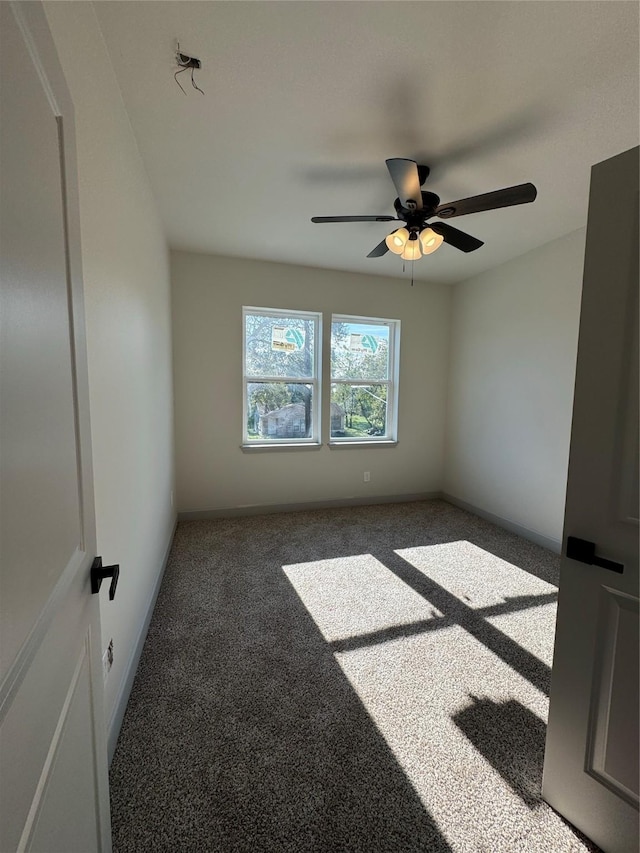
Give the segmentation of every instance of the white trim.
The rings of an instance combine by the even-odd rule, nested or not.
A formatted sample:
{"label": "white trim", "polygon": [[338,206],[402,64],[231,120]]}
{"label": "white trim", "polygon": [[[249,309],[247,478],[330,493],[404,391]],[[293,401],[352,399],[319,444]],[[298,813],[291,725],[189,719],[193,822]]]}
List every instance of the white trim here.
{"label": "white trim", "polygon": [[248,382],[267,383],[303,384],[308,385],[313,384],[313,377],[307,378],[302,378],[294,376],[285,375],[275,376],[268,375],[252,376],[247,376],[245,372],[242,377]]}
{"label": "white trim", "polygon": [[332,314],[332,322],[359,323],[363,325],[374,325],[387,326],[390,324],[400,323],[400,321],[392,318],[375,318],[367,316],[340,314]]}
{"label": "white trim", "polygon": [[254,312],[267,316],[272,316],[277,319],[284,316],[301,317],[304,319],[314,319],[320,316],[321,312],[300,310],[287,308],[270,308],[254,306],[243,306],[243,312],[251,313]]}
{"label": "white trim", "polygon": [[332,449],[341,448],[339,449],[353,448],[392,447],[398,446],[398,441],[380,437],[380,438],[371,437],[367,439],[363,438],[357,438],[333,439],[327,442],[327,446]]}
{"label": "white trim", "polygon": [[522,537],[555,553],[560,554],[562,550],[562,542],[530,529],[510,520],[494,514],[466,502],[446,493],[441,493],[442,499],[456,506],[480,517],[504,529],[514,533]]}
{"label": "white trim", "polygon": [[41,773],[34,794],[17,849],[17,853],[24,853],[28,848],[37,825],[41,809],[60,745],[73,699],[74,699],[84,663],[87,662],[87,671],[90,687],[90,657],[88,652],[89,638],[87,633],[85,641],[66,695]]}
{"label": "white trim", "polygon": [[13,2],[10,4],[17,25],[20,31],[28,50],[30,57],[38,75],[41,84],[52,111],[56,118],[61,117],[62,111],[50,82],[49,77],[43,66],[38,48],[36,45],[29,26],[24,16],[23,2]]}
{"label": "white trim", "polygon": [[[374,444],[396,444],[398,435],[398,422],[399,350],[401,330],[401,321],[396,319],[375,318],[341,314],[332,314],[330,322],[330,398],[333,385],[363,386],[378,385],[387,387],[385,435],[362,438],[331,436],[331,428],[329,424],[329,446],[343,445],[350,446],[361,443]],[[388,370],[386,379],[334,378],[331,360],[331,343],[334,323],[343,323],[353,325],[378,326],[388,328]]]}
{"label": "white trim", "polygon": [[46,635],[54,617],[60,608],[60,603],[65,597],[77,573],[81,568],[88,556],[77,547],[53,588],[46,603],[40,612],[28,635],[22,644],[0,685],[0,723],[3,721],[20,686]]}
{"label": "white trim", "polygon": [[283,440],[279,441],[275,440],[271,444],[258,442],[254,443],[239,445],[243,452],[247,451],[251,452],[258,451],[288,450],[311,449],[319,449],[323,446],[320,441],[312,442],[308,440],[304,441]]}
{"label": "white trim", "polygon": [[399,503],[440,499],[442,496],[440,492],[426,492],[422,493],[399,495],[381,495],[373,497],[351,497],[341,499],[284,504],[258,504],[197,511],[187,511],[178,513],[178,521],[204,520],[242,516],[259,515],[286,512],[304,511],[311,510]]}
{"label": "white trim", "polygon": [[608,586],[602,585],[600,592],[598,620],[598,635],[602,638],[592,680],[587,743],[587,760],[585,772],[637,809],[640,799],[637,793],[607,771],[606,760],[610,728],[611,703],[620,621],[620,610],[624,609],[634,614],[638,619],[639,600],[636,596]]}
{"label": "white trim", "polygon": [[481,509],[440,491],[398,495],[380,495],[372,497],[352,497],[340,499],[282,504],[259,504],[203,510],[191,510],[178,513],[178,521],[204,520],[252,515],[334,508],[434,500],[442,500],[467,511],[525,539],[556,553],[561,552],[561,542]]}
{"label": "white trim", "polygon": [[118,693],[108,725],[107,736],[108,764],[112,761],[127,705],[151,620],[170,554],[178,520],[174,520],[160,569],[145,609],[145,615],[140,627],[132,652],[127,662]]}
{"label": "white trim", "polygon": [[[266,442],[262,439],[256,439],[256,444],[264,448],[282,445],[318,445],[321,440],[321,394],[322,354],[322,312],[303,311],[292,309],[263,308],[252,306],[243,306],[242,313],[242,448],[254,446],[247,429],[247,386],[251,383],[278,383],[311,386],[312,402],[311,410],[312,426],[312,436],[298,439],[282,439],[274,438]],[[271,317],[275,319],[290,318],[313,322],[314,326],[313,357],[313,373],[311,377],[289,376],[272,376],[265,374],[248,376],[246,366],[246,315]]]}

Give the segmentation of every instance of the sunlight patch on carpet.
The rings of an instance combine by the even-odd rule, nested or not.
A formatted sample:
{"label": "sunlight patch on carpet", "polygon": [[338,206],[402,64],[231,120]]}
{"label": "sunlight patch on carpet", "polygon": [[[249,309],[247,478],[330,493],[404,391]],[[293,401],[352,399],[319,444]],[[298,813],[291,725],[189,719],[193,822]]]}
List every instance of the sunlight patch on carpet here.
{"label": "sunlight patch on carpet", "polygon": [[354,556],[283,566],[283,570],[326,640],[330,642],[367,634],[397,626],[442,617],[441,613],[369,553]]}
{"label": "sunlight patch on carpet", "polygon": [[[547,713],[547,701],[545,696],[460,626],[335,655],[336,659],[420,798],[455,851],[464,848],[481,824],[486,851],[499,849],[511,831],[516,834],[532,829],[532,804],[515,791],[512,782],[497,770],[458,723],[480,699],[484,705],[501,707],[514,700],[543,726]],[[488,735],[499,748],[501,734],[493,729]]]}
{"label": "sunlight patch on carpet", "polygon": [[[562,828],[558,816],[541,806],[540,787],[548,702],[544,693],[456,621],[456,610],[469,608],[549,666],[552,660],[556,587],[466,541],[396,550],[400,557],[459,601],[445,614],[428,601],[428,591],[421,596],[370,554],[284,566],[284,571],[327,641],[336,647],[335,658],[424,805],[454,850],[468,850],[468,840],[482,831],[476,850],[519,849],[548,851],[538,844],[541,824],[548,824],[550,834]],[[571,837],[566,849],[574,849]]]}
{"label": "sunlight patch on carpet", "polygon": [[548,666],[552,664],[557,604],[557,587],[467,541],[456,542],[396,550],[396,553],[426,576],[433,580],[473,610],[480,611],[484,619],[505,634]]}

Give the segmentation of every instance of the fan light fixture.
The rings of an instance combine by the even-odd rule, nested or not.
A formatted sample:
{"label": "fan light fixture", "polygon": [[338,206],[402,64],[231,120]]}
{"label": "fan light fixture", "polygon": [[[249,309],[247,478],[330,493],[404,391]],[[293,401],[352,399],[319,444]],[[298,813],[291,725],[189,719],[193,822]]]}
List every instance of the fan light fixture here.
{"label": "fan light fixture", "polygon": [[420,242],[416,233],[412,232],[409,237],[409,238],[405,244],[404,249],[401,254],[401,259],[411,261],[419,259],[422,255],[420,247]]}
{"label": "fan light fixture", "polygon": [[409,233],[408,229],[401,227],[387,236],[385,242],[389,250],[397,255],[401,255],[409,238]]}
{"label": "fan light fixture", "polygon": [[435,252],[442,244],[444,237],[428,227],[423,229],[418,236],[416,231],[410,231],[403,227],[394,231],[386,237],[385,242],[388,249],[395,254],[400,255],[403,260],[416,260],[425,255]]}
{"label": "fan light fixture", "polygon": [[424,255],[430,254],[436,251],[442,244],[444,239],[442,235],[436,233],[430,228],[425,228],[419,235],[422,251]]}

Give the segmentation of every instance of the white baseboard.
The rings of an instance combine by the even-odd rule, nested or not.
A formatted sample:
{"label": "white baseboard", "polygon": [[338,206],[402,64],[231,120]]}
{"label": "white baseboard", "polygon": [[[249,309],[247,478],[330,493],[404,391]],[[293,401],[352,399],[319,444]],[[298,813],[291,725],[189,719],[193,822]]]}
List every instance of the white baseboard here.
{"label": "white baseboard", "polygon": [[178,512],[178,521],[211,520],[232,517],[319,509],[407,502],[424,500],[441,499],[472,513],[500,527],[559,554],[562,546],[561,541],[546,536],[517,523],[499,516],[446,493],[438,491],[399,495],[381,495],[369,498],[358,497],[321,501],[266,505],[262,504],[192,511]]}
{"label": "white baseboard", "polygon": [[342,507],[372,505],[426,500],[443,497],[440,492],[425,492],[416,494],[396,495],[384,495],[373,497],[355,497],[332,500],[282,504],[252,505],[196,511],[186,511],[178,513],[178,521],[206,520],[231,517],[252,515]]}
{"label": "white baseboard", "polygon": [[122,680],[120,688],[108,726],[107,746],[109,766],[112,761],[125,712],[151,620],[173,542],[177,524],[177,518],[173,524],[159,573],[146,606],[144,619],[142,623]]}
{"label": "white baseboard", "polygon": [[560,554],[562,549],[562,542],[525,527],[517,523],[499,516],[475,506],[446,493],[441,493],[442,499],[458,507],[474,514],[503,528],[558,554]]}

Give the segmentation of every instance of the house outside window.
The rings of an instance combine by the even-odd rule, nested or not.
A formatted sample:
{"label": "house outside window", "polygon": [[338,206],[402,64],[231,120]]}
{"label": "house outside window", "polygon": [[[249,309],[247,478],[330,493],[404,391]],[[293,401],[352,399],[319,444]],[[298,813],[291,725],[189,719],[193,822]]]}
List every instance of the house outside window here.
{"label": "house outside window", "polygon": [[368,442],[397,441],[398,371],[399,363],[400,321],[333,314],[331,330],[331,443]]}
{"label": "house outside window", "polygon": [[270,444],[320,444],[320,360],[317,348],[321,337],[321,313],[243,307],[243,380],[244,386],[243,443],[247,445]]}

